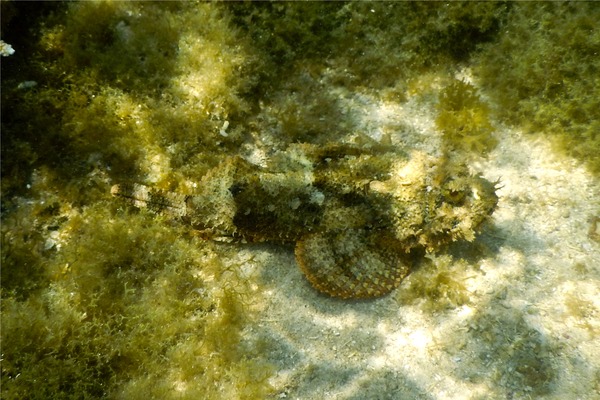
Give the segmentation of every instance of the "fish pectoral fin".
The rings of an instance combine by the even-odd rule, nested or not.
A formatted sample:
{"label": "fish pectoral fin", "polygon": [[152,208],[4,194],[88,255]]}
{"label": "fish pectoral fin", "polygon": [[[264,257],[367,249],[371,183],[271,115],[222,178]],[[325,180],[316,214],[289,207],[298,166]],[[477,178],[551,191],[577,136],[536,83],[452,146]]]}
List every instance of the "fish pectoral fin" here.
{"label": "fish pectoral fin", "polygon": [[306,235],[297,242],[295,250],[296,259],[307,278],[316,289],[333,297],[348,298],[371,298],[385,295],[398,286],[409,272],[409,268],[402,258],[403,253],[399,242],[394,239],[380,233],[373,233],[360,229],[349,229],[341,231],[319,233]]}

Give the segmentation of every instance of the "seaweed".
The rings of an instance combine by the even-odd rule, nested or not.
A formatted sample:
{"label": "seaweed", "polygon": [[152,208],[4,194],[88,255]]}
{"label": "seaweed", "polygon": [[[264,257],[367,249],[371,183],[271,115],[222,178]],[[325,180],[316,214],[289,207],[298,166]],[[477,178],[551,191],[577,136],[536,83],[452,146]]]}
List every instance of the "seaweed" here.
{"label": "seaweed", "polygon": [[412,303],[421,302],[423,308],[431,312],[442,311],[455,308],[469,304],[471,295],[467,287],[467,263],[463,260],[455,260],[449,255],[438,256],[428,255],[424,262],[406,279],[405,287],[399,291],[398,297],[401,302]]}
{"label": "seaweed", "polygon": [[436,126],[443,134],[443,139],[448,152],[456,150],[477,155],[482,155],[488,153],[497,145],[498,141],[493,135],[494,128],[490,121],[490,109],[478,94],[476,88],[471,84],[462,80],[454,80],[441,91],[437,108]]}
{"label": "seaweed", "polygon": [[600,99],[598,76],[600,62],[597,55],[600,50],[600,32],[596,22],[600,17],[600,9],[593,3],[580,3],[556,2],[537,7],[533,4],[514,4],[496,44],[482,47],[482,51],[475,57],[476,65],[474,71],[485,93],[494,103],[494,113],[507,123],[522,127],[527,132],[540,135],[551,140],[558,151],[581,160],[596,176],[600,171]]}
{"label": "seaweed", "polygon": [[[249,108],[240,95],[252,82],[239,78],[252,64],[252,56],[222,14],[211,4],[86,2],[63,4],[33,18],[28,17],[26,3],[11,4],[16,11],[6,33],[3,16],[3,39],[24,30],[20,21],[28,24],[24,37],[14,42],[16,53],[2,61],[2,350],[2,398],[58,399],[75,398],[264,398],[270,390],[271,369],[262,359],[252,360],[253,350],[241,333],[255,317],[246,300],[250,289],[235,263],[223,265],[231,253],[172,227],[146,213],[129,213],[108,201],[111,179],[140,179],[163,187],[186,186],[182,178],[208,170],[219,156],[238,150],[242,137],[234,122]],[[226,136],[221,133],[226,120],[232,122]],[[36,81],[37,85],[21,86],[22,81]]]}

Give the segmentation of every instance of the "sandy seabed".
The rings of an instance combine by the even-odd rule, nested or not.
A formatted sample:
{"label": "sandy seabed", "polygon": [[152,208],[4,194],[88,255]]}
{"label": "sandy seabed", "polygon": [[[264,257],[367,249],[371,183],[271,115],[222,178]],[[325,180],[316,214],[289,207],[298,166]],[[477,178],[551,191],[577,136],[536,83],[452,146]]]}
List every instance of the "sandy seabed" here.
{"label": "sandy seabed", "polygon": [[[500,178],[499,203],[493,217],[474,244],[491,249],[490,254],[470,261],[465,281],[470,300],[467,304],[454,308],[431,311],[423,305],[426,299],[409,304],[402,300],[411,277],[389,296],[371,301],[345,301],[328,298],[316,292],[302,276],[290,248],[265,244],[246,246],[237,256],[260,284],[256,290],[262,306],[260,321],[244,332],[249,341],[263,340],[273,344],[264,356],[277,370],[271,381],[276,390],[275,398],[304,399],[529,399],[600,399],[600,247],[593,218],[600,215],[600,185],[578,161],[558,155],[545,140],[497,125],[498,146],[487,158],[472,163],[472,169],[492,181]],[[401,104],[385,104],[363,99],[349,100],[348,107],[371,133],[393,132],[393,142],[435,153],[436,143],[430,106],[416,100]]]}
{"label": "sandy seabed", "polygon": [[[291,245],[223,243],[223,263],[239,267],[255,292],[243,298],[259,317],[244,329],[244,346],[272,366],[273,398],[300,399],[600,399],[600,181],[585,168],[584,163],[556,152],[544,134],[527,134],[495,121],[498,146],[485,157],[472,159],[468,167],[491,181],[500,180],[498,207],[474,243],[452,247],[436,256],[452,255],[469,298],[462,305],[431,307],[433,296],[416,297],[409,291],[417,273],[410,274],[399,288],[383,298],[366,301],[349,301],[329,298],[313,289],[298,268]],[[135,99],[136,80],[96,82],[88,92],[104,95],[86,100],[86,90],[73,89],[64,110],[68,124],[49,137],[81,140],[70,129],[82,123],[81,132],[94,132],[130,121],[133,126],[108,136],[117,139],[121,132],[148,139],[153,146],[130,149],[151,155],[140,164],[130,166],[157,183],[169,173],[184,174],[185,168],[170,172],[169,159],[179,143],[165,148],[157,145],[177,136],[149,127],[154,120],[180,123],[201,108],[213,109],[213,102],[202,94],[227,92],[231,82],[243,81],[232,93],[244,87],[244,41],[229,32],[229,23],[217,20],[212,9],[205,10],[205,20],[197,10],[171,17],[183,23],[179,32],[162,32],[158,23],[156,31],[128,22],[139,3],[98,3],[81,2],[79,11],[74,6],[66,30],[58,26],[44,33],[50,58],[39,66],[56,68],[52,58],[66,50],[68,72],[83,89],[96,75],[145,72],[146,56],[141,56],[141,65],[125,66],[119,63],[124,53],[112,58],[115,49],[127,49],[132,54],[141,54],[130,39],[151,33],[160,37],[180,36],[177,64],[172,64],[152,39],[139,41],[159,63],[167,61],[173,70],[168,89],[187,105],[173,108],[166,102],[155,107]],[[441,139],[435,123],[435,100],[424,92],[400,103],[365,93],[355,93],[327,82],[344,81],[347,71],[331,71],[323,66],[322,73],[290,78],[292,85],[280,81],[259,116],[251,115],[258,132],[244,132],[244,137],[267,135],[267,144],[289,137],[304,137],[296,133],[276,132],[279,116],[292,112],[318,120],[320,106],[338,100],[351,130],[367,134],[376,141],[389,136],[396,147],[440,156]],[[579,67],[578,52],[593,54],[593,16],[577,16],[574,44],[557,34],[568,46],[556,41],[558,65],[585,83],[586,73],[562,59],[561,51],[572,50]],[[113,151],[107,138],[95,142],[94,134],[72,149],[92,149],[86,162],[91,165]],[[399,39],[393,33],[375,41],[368,33],[355,50],[368,52],[361,62],[368,62],[373,43],[387,51],[386,41]],[[254,124],[236,126],[235,118],[224,123],[217,134],[207,133],[206,141],[237,134]],[[19,90],[42,91],[46,83],[29,80],[29,69],[13,83]],[[559,24],[548,33],[564,32],[570,25],[557,18],[567,7],[542,16]],[[531,36],[532,55],[545,54],[546,37]],[[415,45],[388,48],[409,53],[427,43],[417,34]],[[17,122],[13,136],[23,134],[24,148],[31,149],[27,141],[38,136],[23,131]],[[78,116],[69,122],[68,114],[74,110],[94,118],[88,127]],[[32,144],[41,165],[55,157],[44,155],[47,150]],[[178,111],[173,119],[150,114],[150,110],[163,110]],[[81,48],[69,42],[69,31],[84,39]],[[121,117],[113,120],[114,108],[94,114],[113,101]],[[243,155],[262,154],[259,147],[242,149]],[[547,70],[556,64],[540,62],[542,82]],[[212,118],[223,119],[229,110],[218,108]],[[63,342],[58,345],[58,365],[70,366],[61,358]],[[57,72],[37,72],[51,83]],[[516,58],[529,53],[526,46],[510,54]],[[301,66],[311,66],[314,60],[297,56]],[[313,90],[331,90],[330,96],[313,96]],[[223,104],[238,103],[236,96],[224,96]],[[455,78],[470,81],[470,74],[465,69]],[[294,128],[329,126],[310,122]],[[39,353],[25,349],[36,364]],[[506,28],[522,32],[518,21]],[[260,14],[251,13],[248,20],[260,21]],[[16,47],[15,59],[28,50]],[[371,68],[367,65],[355,71],[366,74]],[[45,95],[56,96],[50,83]],[[244,386],[233,377],[232,386]],[[31,382],[42,381],[30,373]],[[256,28],[257,34],[271,24]],[[524,24],[523,33],[534,28]],[[94,21],[103,9],[104,17]],[[201,21],[202,33],[195,31]],[[99,53],[87,52],[97,46]],[[97,388],[106,385],[99,379]],[[94,107],[83,106],[88,100]],[[69,177],[71,183],[81,178]]]}

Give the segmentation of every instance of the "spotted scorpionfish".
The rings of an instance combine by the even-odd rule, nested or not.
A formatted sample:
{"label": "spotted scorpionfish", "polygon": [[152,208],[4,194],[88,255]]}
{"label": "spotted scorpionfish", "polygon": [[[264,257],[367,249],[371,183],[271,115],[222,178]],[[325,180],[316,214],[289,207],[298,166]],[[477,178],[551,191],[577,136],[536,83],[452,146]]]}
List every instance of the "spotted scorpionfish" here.
{"label": "spotted scorpionfish", "polygon": [[297,143],[271,157],[265,165],[256,165],[239,156],[229,157],[202,178],[194,196],[162,191],[138,184],[114,185],[111,190],[113,195],[126,199],[137,207],[146,207],[156,212],[171,215],[215,238],[227,237],[248,241],[294,242],[296,260],[306,277],[316,289],[333,297],[348,298],[371,298],[385,295],[397,287],[410,271],[407,255],[436,251],[448,243],[459,240],[472,241],[479,227],[493,212],[497,204],[496,183],[470,174],[465,166],[453,164],[416,152],[407,155],[381,148],[364,149],[345,145],[318,146]]}

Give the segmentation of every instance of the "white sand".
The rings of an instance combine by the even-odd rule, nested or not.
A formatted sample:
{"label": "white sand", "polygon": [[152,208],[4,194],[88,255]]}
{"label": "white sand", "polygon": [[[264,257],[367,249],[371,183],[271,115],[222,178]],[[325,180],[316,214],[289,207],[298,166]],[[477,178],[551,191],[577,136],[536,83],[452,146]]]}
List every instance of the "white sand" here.
{"label": "white sand", "polygon": [[[249,342],[266,341],[268,353],[262,355],[274,365],[277,372],[271,382],[276,389],[276,398],[303,399],[516,399],[524,398],[561,399],[600,399],[600,244],[587,237],[592,216],[600,216],[600,184],[576,161],[556,154],[547,142],[501,126],[496,133],[500,143],[487,159],[475,163],[471,166],[490,180],[502,179],[498,208],[477,243],[492,249],[490,256],[478,259],[469,269],[467,284],[472,301],[466,306],[433,313],[422,306],[426,300],[406,305],[399,298],[410,279],[389,296],[371,301],[342,301],[323,296],[312,288],[297,267],[291,247],[267,245],[247,245],[238,256],[257,280],[257,306],[262,308],[260,321],[245,333]],[[392,132],[394,142],[435,152],[439,139],[434,129],[432,108],[416,101],[399,104],[383,104],[361,97],[349,100],[349,108],[375,138],[382,132]]]}

